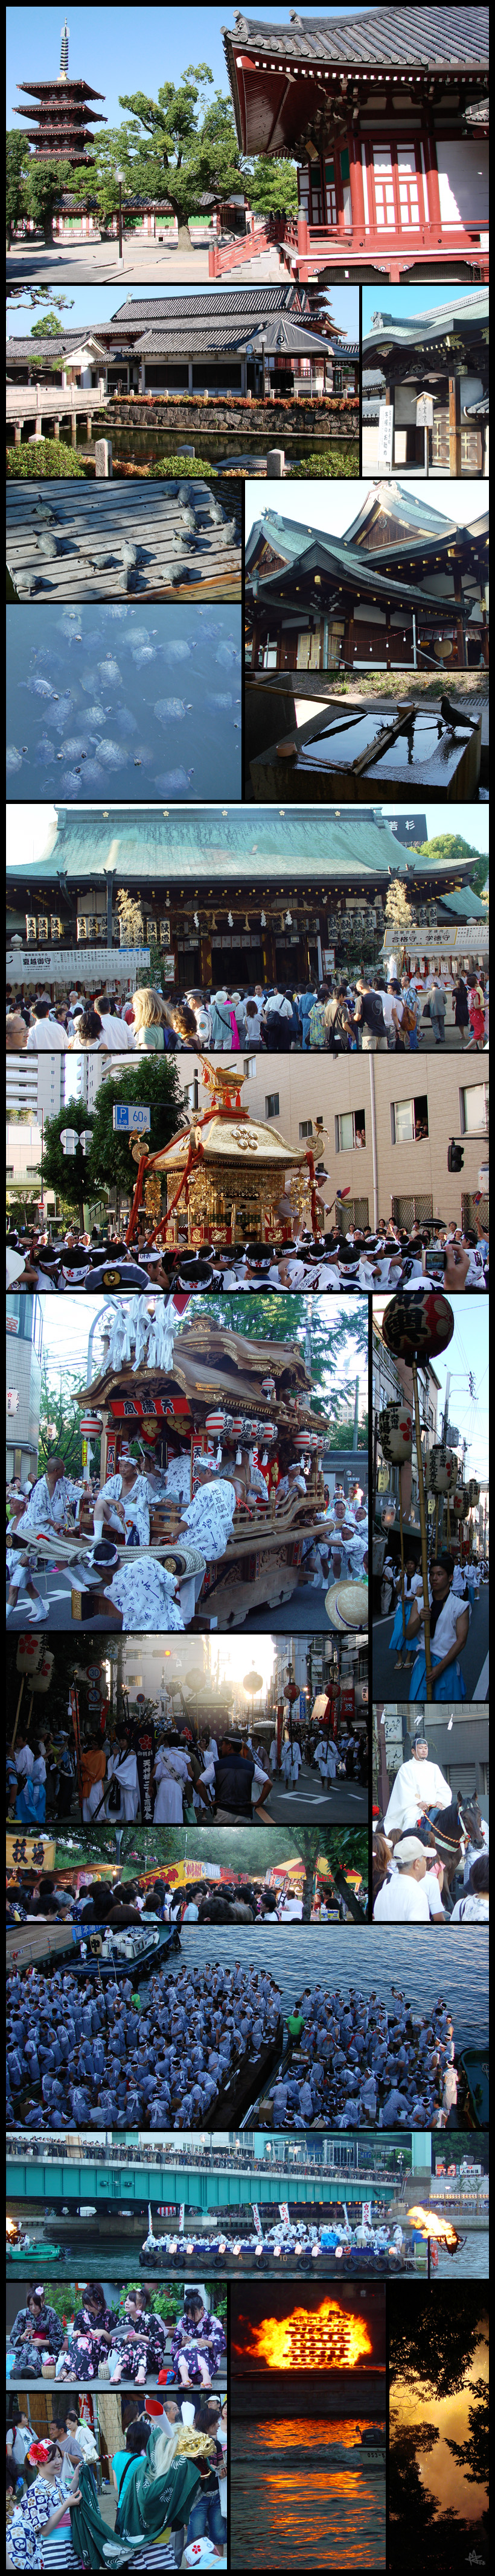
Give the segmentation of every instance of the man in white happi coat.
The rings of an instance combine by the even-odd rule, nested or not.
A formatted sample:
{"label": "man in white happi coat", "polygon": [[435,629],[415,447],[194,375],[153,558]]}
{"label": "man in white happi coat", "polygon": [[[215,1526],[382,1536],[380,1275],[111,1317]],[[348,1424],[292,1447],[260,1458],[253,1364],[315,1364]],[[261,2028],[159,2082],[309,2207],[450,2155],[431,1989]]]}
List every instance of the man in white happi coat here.
{"label": "man in white happi coat", "polygon": [[428,1759],[428,1746],[426,1738],[418,1737],[413,1748],[412,1758],[401,1765],[395,1780],[384,1820],[384,1831],[407,1832],[417,1824],[421,1815],[432,1808],[450,1806],[452,1799],[452,1791],[438,1765]]}

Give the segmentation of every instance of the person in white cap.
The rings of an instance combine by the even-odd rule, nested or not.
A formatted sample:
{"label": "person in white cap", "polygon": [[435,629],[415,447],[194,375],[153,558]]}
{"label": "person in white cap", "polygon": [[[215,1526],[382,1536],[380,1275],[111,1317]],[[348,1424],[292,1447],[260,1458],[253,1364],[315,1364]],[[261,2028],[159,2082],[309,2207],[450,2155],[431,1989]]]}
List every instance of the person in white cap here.
{"label": "person in white cap", "polygon": [[423,1884],[427,1871],[427,1855],[418,1838],[413,1835],[408,1835],[395,1845],[393,1873],[388,1874],[375,1899],[373,1920],[398,1922],[409,1921],[431,1921],[427,1894]]}
{"label": "person in white cap", "polygon": [[418,1735],[411,1758],[400,1766],[392,1790],[383,1825],[384,1832],[410,1830],[430,1808],[448,1806],[451,1802],[452,1792],[438,1765],[428,1759],[428,1743],[424,1736]]}

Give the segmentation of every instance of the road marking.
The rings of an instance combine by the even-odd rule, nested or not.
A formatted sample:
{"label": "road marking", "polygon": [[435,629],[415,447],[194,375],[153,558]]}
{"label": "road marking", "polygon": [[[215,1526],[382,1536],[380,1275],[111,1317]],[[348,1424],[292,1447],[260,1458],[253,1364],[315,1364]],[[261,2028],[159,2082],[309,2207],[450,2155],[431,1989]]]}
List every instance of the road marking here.
{"label": "road marking", "polygon": [[473,1694],[473,1701],[486,1701],[488,1691],[489,1669],[489,1655],[487,1655],[483,1665],[475,1688]]}

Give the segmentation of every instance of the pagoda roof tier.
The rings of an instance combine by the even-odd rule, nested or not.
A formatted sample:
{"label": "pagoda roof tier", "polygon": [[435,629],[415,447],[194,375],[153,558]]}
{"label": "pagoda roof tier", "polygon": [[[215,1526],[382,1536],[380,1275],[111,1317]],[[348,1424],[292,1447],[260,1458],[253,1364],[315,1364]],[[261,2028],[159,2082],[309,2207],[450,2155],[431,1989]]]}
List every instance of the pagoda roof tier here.
{"label": "pagoda roof tier", "polygon": [[238,139],[243,152],[281,155],[324,147],[339,132],[345,141],[350,124],[354,133],[390,106],[399,131],[401,118],[423,102],[450,128],[453,123],[461,134],[484,115],[488,92],[488,9],[455,7],[371,8],[355,15],[349,10],[339,15],[302,17],[291,11],[290,23],[261,22],[238,13],[233,30],[222,31]]}
{"label": "pagoda roof tier", "polygon": [[[303,887],[323,897],[329,887],[386,882],[390,873],[407,876],[411,862],[379,806],[364,815],[359,809],[280,812],[270,804],[253,812],[235,806],[223,812],[201,807],[165,815],[157,806],[110,807],[106,814],[100,806],[82,808],[57,804],[55,821],[49,824],[46,848],[28,871],[9,861],[7,875],[8,887],[43,893],[48,886],[67,894],[83,885],[104,883],[110,840],[117,837],[116,874],[124,884],[134,884],[172,905],[183,897],[218,900],[230,886],[256,897],[271,888],[274,897]],[[414,873],[422,878],[452,879],[452,868],[445,860],[414,854]],[[464,864],[456,861],[455,879],[463,878]]]}
{"label": "pagoda roof tier", "polygon": [[23,82],[15,84],[19,90],[42,100],[47,97],[49,101],[57,98],[62,106],[67,99],[73,99],[102,98],[106,94],[97,92],[82,78],[74,79],[65,78],[61,80],[55,77],[49,82]]}

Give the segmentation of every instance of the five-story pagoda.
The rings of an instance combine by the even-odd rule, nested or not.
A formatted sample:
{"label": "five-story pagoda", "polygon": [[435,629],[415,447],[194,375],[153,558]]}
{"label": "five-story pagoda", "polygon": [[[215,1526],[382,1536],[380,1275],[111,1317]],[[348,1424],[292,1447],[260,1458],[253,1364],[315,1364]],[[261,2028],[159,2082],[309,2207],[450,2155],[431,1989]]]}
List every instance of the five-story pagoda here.
{"label": "five-story pagoda", "polygon": [[19,89],[31,95],[37,102],[36,106],[15,108],[14,112],[25,118],[37,119],[36,125],[31,127],[29,140],[36,160],[65,159],[76,165],[90,162],[87,146],[91,143],[91,126],[108,121],[99,117],[87,103],[105,95],[94,91],[84,79],[68,80],[68,48],[69,30],[65,19],[61,42],[60,72],[56,80],[44,82],[24,82],[17,84]]}

